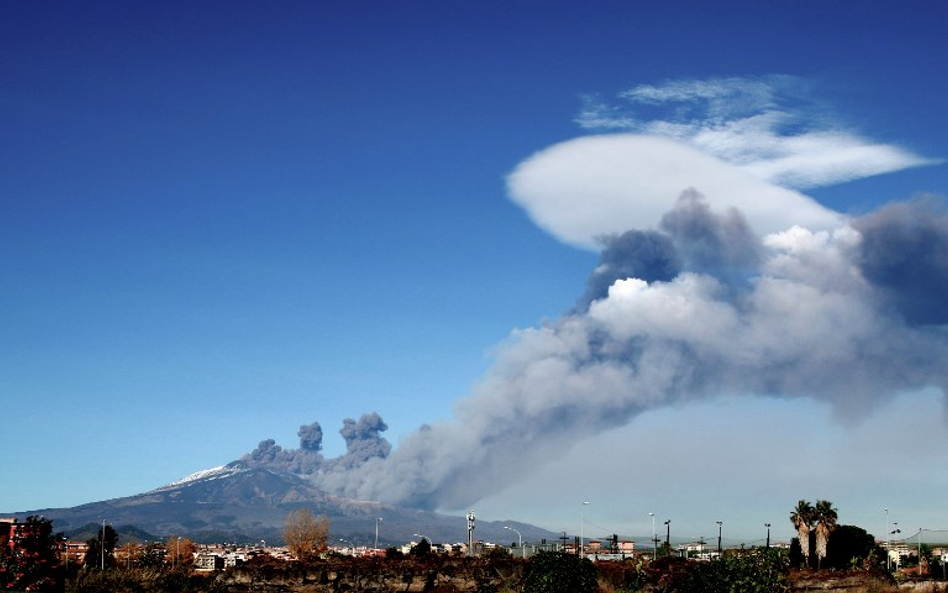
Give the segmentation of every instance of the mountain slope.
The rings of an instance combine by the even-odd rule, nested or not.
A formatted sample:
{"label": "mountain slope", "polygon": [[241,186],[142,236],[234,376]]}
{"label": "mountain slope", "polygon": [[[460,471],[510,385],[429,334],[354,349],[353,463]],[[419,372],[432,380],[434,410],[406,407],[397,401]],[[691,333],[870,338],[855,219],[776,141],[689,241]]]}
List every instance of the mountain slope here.
{"label": "mountain slope", "polygon": [[[244,542],[264,540],[270,543],[281,542],[287,514],[296,508],[309,508],[314,514],[328,516],[332,537],[360,544],[374,545],[377,518],[380,547],[419,539],[414,534],[423,534],[436,542],[462,542],[467,540],[467,518],[411,509],[385,506],[374,502],[360,501],[329,495],[298,475],[257,468],[248,468],[234,463],[194,474],[146,493],[63,509],[50,509],[10,514],[22,518],[31,514],[39,514],[53,520],[55,530],[69,533],[92,523],[106,521],[113,526],[131,525],[158,536],[182,535],[204,542]],[[510,542],[512,531],[503,529],[505,525],[519,530],[526,541],[556,538],[556,534],[533,526],[515,522],[489,522],[477,521],[475,539],[498,542]]]}

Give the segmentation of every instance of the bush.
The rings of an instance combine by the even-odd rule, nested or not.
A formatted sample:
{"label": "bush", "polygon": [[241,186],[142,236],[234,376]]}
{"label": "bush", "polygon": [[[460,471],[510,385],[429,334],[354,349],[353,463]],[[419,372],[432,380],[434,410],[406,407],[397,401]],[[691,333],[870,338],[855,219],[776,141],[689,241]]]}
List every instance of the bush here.
{"label": "bush", "polygon": [[729,553],[708,563],[698,563],[673,589],[679,593],[784,593],[789,591],[789,560],[787,554],[777,549],[771,548],[741,554]]}
{"label": "bush", "polygon": [[590,560],[573,555],[556,552],[542,552],[530,559],[523,588],[523,593],[595,593],[598,587],[597,580],[597,570],[595,566]]}

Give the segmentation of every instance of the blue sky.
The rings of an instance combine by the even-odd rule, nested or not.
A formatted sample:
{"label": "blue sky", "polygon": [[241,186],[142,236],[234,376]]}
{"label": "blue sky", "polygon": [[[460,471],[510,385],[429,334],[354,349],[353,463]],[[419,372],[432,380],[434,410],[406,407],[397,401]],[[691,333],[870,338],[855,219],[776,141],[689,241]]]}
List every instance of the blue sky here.
{"label": "blue sky", "polygon": [[[5,412],[0,460],[12,477],[0,494],[0,510],[13,511],[65,506],[137,493],[240,457],[268,437],[292,449],[299,425],[320,421],[327,457],[343,453],[342,420],[377,411],[396,450],[424,423],[466,435],[454,407],[476,408],[530,335],[571,316],[599,262],[597,235],[657,227],[684,188],[704,192],[715,213],[736,206],[761,235],[799,224],[824,232],[891,202],[946,192],[945,43],[941,29],[948,9],[939,2],[861,3],[858,8],[815,3],[600,2],[583,8],[573,3],[282,3],[277,7],[249,3],[94,3],[6,3],[0,6],[0,156],[0,386]],[[903,526],[948,528],[939,507],[945,428],[940,393],[922,378],[868,400],[748,397],[730,384],[691,403],[687,394],[637,411],[610,426],[542,436],[553,464],[533,464],[515,480],[490,472],[490,488],[473,505],[484,518],[526,520],[553,530],[577,530],[584,499],[591,529],[638,534],[650,531],[649,511],[670,519],[686,533],[709,536],[721,518],[737,538],[753,539],[765,521],[789,537],[789,512],[798,498],[833,500],[843,522],[881,530],[884,506]],[[706,164],[693,178],[672,173],[681,162]],[[482,449],[486,460],[519,453],[515,440],[507,450]],[[443,510],[464,510],[468,500],[439,498]],[[588,313],[602,320],[623,314],[602,307]],[[489,405],[502,417],[506,404],[502,397]]]}

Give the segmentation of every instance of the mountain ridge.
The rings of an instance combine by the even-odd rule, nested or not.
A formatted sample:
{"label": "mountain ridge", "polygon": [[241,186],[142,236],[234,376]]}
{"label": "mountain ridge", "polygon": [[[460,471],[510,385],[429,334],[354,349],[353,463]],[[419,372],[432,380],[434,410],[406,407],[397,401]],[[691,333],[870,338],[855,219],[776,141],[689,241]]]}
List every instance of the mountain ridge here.
{"label": "mountain ridge", "polygon": [[[361,545],[374,546],[377,526],[380,547],[417,540],[420,533],[437,543],[465,542],[467,538],[467,518],[347,498],[326,493],[301,475],[258,467],[246,467],[237,461],[225,465],[199,471],[144,493],[89,503],[67,508],[54,508],[4,514],[22,519],[30,515],[41,515],[53,521],[54,530],[68,533],[105,521],[114,526],[131,526],[159,537],[175,535],[189,537],[199,542],[282,542],[286,517],[293,509],[308,508],[316,515],[325,515],[330,521],[330,537]],[[511,541],[511,529],[517,529],[526,541],[557,538],[557,534],[529,524],[513,521],[475,521],[475,539],[496,542]]]}

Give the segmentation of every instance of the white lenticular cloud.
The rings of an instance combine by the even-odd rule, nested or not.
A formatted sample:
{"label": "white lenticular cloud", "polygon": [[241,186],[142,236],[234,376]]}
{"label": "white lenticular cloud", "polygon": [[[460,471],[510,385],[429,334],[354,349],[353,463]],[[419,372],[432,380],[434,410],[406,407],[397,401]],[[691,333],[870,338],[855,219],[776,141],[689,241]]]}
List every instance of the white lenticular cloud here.
{"label": "white lenticular cloud", "polygon": [[615,134],[583,137],[558,144],[540,152],[519,165],[507,179],[510,197],[526,210],[538,225],[565,242],[588,248],[596,248],[601,236],[618,234],[630,229],[655,229],[663,215],[671,209],[682,192],[691,188],[697,189],[718,209],[736,208],[746,216],[751,226],[760,233],[777,232],[795,224],[816,229],[830,228],[839,224],[840,216],[799,192],[765,182],[738,168],[677,141],[666,138],[633,134]]}
{"label": "white lenticular cloud", "polygon": [[757,79],[737,78],[670,81],[660,85],[642,85],[619,94],[615,102],[609,103],[589,98],[577,121],[583,128],[598,132],[620,131],[674,138],[738,167],[763,181],[799,189],[824,186],[913,167],[935,164],[942,161],[923,157],[901,147],[870,141],[846,129],[810,99],[807,81],[790,76],[772,76]]}

